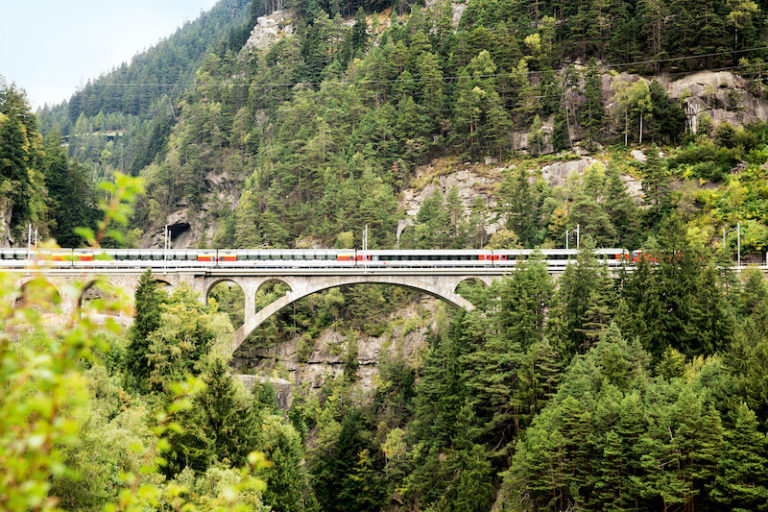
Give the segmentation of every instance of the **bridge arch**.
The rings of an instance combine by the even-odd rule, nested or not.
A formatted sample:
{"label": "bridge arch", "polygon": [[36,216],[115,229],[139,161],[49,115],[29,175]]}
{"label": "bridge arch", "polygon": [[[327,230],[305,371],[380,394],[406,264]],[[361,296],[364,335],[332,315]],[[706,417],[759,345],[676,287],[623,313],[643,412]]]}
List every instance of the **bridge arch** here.
{"label": "bridge arch", "polygon": [[483,288],[487,288],[493,282],[489,279],[484,279],[483,276],[471,276],[467,277],[464,277],[456,283],[456,287],[454,288],[454,292],[459,293],[460,289],[465,286],[479,286]]}
{"label": "bridge arch", "polygon": [[278,300],[284,296],[291,293],[293,289],[287,280],[279,278],[269,278],[260,284],[255,288],[254,305],[254,313],[257,313],[272,302]]}
{"label": "bridge arch", "polygon": [[41,276],[37,276],[22,280],[18,287],[19,293],[15,301],[16,306],[32,306],[48,308],[58,306],[62,304],[62,298],[61,293],[57,287],[48,280]]}
{"label": "bridge arch", "polygon": [[247,337],[266,320],[285,307],[305,297],[322,291],[347,285],[366,284],[385,284],[401,286],[422,292],[449,303],[470,310],[475,308],[469,301],[455,293],[456,286],[465,278],[461,276],[420,276],[398,275],[379,276],[367,275],[348,275],[344,276],[329,276],[325,278],[293,277],[287,283],[292,290],[257,312],[252,313],[246,312],[244,324],[236,332],[232,351],[234,352]]}
{"label": "bridge arch", "polygon": [[220,311],[228,315],[232,324],[236,328],[242,326],[245,318],[249,313],[246,309],[249,302],[246,298],[248,290],[238,279],[224,278],[213,281],[207,289],[204,302],[208,305],[211,298],[215,299]]}
{"label": "bridge arch", "polygon": [[167,279],[163,278],[154,278],[153,281],[159,288],[168,290],[172,290],[173,286],[171,282]]}
{"label": "bridge arch", "polygon": [[281,284],[287,287],[289,293],[292,289],[291,285],[289,280],[279,277],[269,277],[257,286],[256,290],[257,292],[262,291],[269,286],[273,286],[276,284]]}
{"label": "bridge arch", "polygon": [[238,285],[244,292],[247,287],[241,280],[236,277],[225,276],[223,277],[219,277],[212,279],[206,281],[203,291],[204,294],[203,297],[206,304],[210,295],[214,288],[223,283],[229,282]]}

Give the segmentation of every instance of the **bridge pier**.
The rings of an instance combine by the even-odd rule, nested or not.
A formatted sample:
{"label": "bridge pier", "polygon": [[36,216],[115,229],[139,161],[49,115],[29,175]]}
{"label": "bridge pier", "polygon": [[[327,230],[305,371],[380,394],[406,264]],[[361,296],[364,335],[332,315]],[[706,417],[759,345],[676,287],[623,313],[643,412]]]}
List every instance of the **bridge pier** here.
{"label": "bridge pier", "polygon": [[[232,281],[238,283],[245,293],[245,317],[243,325],[236,330],[233,346],[233,351],[237,349],[248,336],[266,320],[281,309],[305,297],[321,291],[342,286],[361,284],[386,284],[402,286],[418,290],[455,305],[469,310],[474,309],[473,305],[454,291],[460,282],[466,280],[468,276],[445,275],[420,276],[406,275],[386,275],[364,274],[360,275],[298,276],[285,276],[278,279],[290,287],[290,292],[257,312],[255,308],[255,295],[262,285],[274,278],[242,278]],[[492,278],[485,276],[480,276],[482,281],[489,285]]]}
{"label": "bridge pier", "polygon": [[[164,283],[172,289],[185,284],[198,293],[202,303],[207,304],[210,291],[220,282],[230,281],[241,287],[244,295],[244,324],[236,331],[232,351],[236,350],[247,337],[267,319],[281,309],[309,295],[332,288],[360,284],[385,284],[407,287],[428,294],[452,304],[470,310],[475,308],[470,302],[456,293],[457,285],[464,280],[477,279],[487,284],[506,273],[498,270],[452,269],[427,268],[419,269],[290,269],[280,270],[226,269],[157,269],[152,270],[155,280]],[[60,314],[62,319],[70,318],[82,309],[82,302],[92,283],[108,283],[104,290],[108,295],[109,289],[120,290],[132,300],[144,269],[71,269],[50,268],[46,269],[21,269],[8,271],[17,275],[16,283],[21,290],[32,279],[41,277],[54,288],[61,298]],[[269,281],[278,281],[288,286],[288,293],[256,312],[256,295],[260,288]],[[132,311],[120,314],[120,323],[129,324],[132,320]]]}

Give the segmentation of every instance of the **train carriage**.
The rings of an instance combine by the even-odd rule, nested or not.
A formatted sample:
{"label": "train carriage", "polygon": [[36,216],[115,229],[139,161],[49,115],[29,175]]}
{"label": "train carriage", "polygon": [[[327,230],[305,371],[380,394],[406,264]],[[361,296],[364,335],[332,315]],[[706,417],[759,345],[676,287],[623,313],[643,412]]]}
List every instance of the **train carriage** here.
{"label": "train carriage", "polygon": [[12,268],[22,268],[39,266],[44,267],[71,267],[72,263],[73,253],[72,249],[37,249],[15,248],[0,248],[0,259],[3,267]]}
{"label": "train carriage", "polygon": [[[368,268],[509,267],[513,267],[536,253],[540,254],[550,268],[563,268],[576,259],[579,251],[575,249],[514,250],[488,250],[484,249],[468,250],[371,250],[361,251],[342,249],[260,249],[254,250],[176,249],[172,250],[150,249],[49,249],[34,250],[0,248],[0,265],[9,268],[22,268],[34,266],[97,268],[143,268],[150,267],[158,269],[221,268],[265,269],[291,268],[333,269],[338,268]],[[635,261],[627,250],[618,248],[607,248],[594,251],[601,262],[613,267],[629,264]]]}
{"label": "train carriage", "polygon": [[457,250],[431,250],[427,251],[413,250],[379,250],[357,251],[357,266],[372,267],[376,268],[383,267],[476,267],[493,266],[493,250]]}
{"label": "train carriage", "polygon": [[353,267],[355,263],[355,250],[317,249],[283,250],[277,249],[263,249],[261,250],[219,250],[217,267],[248,268],[302,268]]}

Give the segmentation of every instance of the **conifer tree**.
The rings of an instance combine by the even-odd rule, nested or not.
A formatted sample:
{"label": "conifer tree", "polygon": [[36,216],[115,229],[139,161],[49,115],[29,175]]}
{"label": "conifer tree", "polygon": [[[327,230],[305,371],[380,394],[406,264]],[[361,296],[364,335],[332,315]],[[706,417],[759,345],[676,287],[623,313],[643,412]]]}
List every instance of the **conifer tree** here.
{"label": "conifer tree", "polygon": [[544,323],[553,293],[553,284],[547,271],[546,262],[535,257],[519,264],[517,270],[508,278],[502,281],[500,291],[500,308],[496,315],[498,335],[510,345],[518,345],[523,349],[541,340],[543,336]]}
{"label": "conifer tree", "polygon": [[126,367],[136,380],[137,385],[143,389],[150,372],[148,356],[150,343],[149,335],[160,326],[161,305],[163,301],[162,293],[158,288],[157,283],[153,278],[151,270],[147,269],[141,276],[135,295],[135,301],[136,315],[130,333],[130,338],[126,358]]}
{"label": "conifer tree", "polygon": [[592,142],[596,141],[600,133],[603,129],[605,120],[605,113],[599,69],[594,59],[591,59],[584,74],[584,93],[585,101],[581,109],[579,120],[580,124],[585,128],[587,139]]}
{"label": "conifer tree", "polygon": [[715,479],[711,493],[715,502],[732,510],[768,510],[768,442],[764,434],[758,429],[758,421],[755,413],[742,403],[736,411],[735,425],[726,432],[726,441],[723,452],[719,454]]}
{"label": "conifer tree", "polygon": [[246,461],[248,454],[256,449],[256,438],[258,431],[258,419],[252,407],[240,396],[226,365],[222,359],[216,358],[202,377],[207,388],[195,397],[195,410],[205,437],[211,440],[213,453],[219,461],[227,461],[234,466],[242,466]]}

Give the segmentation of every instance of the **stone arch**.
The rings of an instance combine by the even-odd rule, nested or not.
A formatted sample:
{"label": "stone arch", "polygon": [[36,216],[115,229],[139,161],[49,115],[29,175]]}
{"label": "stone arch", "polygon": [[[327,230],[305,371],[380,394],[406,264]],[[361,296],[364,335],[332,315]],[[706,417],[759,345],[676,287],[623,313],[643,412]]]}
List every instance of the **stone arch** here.
{"label": "stone arch", "polygon": [[473,290],[477,290],[477,288],[486,289],[490,284],[490,280],[483,279],[483,276],[468,276],[466,277],[462,277],[456,284],[454,288],[454,293],[471,301]]}
{"label": "stone arch", "polygon": [[238,285],[242,290],[246,290],[246,286],[238,278],[234,277],[224,276],[226,277],[219,277],[211,279],[206,279],[203,288],[203,297],[202,295],[203,302],[207,304],[208,298],[212,290],[218,285],[224,282],[231,282]]}
{"label": "stone arch", "polygon": [[[258,285],[255,290],[254,304],[255,306],[253,313],[255,313],[267,306],[269,302],[264,303],[263,296],[269,293],[274,293],[273,301],[279,299],[293,291],[293,290],[290,284],[287,280],[277,277],[269,277]],[[275,285],[281,285],[285,287],[285,290],[274,291]],[[273,291],[268,289],[273,286]]]}
{"label": "stone arch", "polygon": [[261,309],[258,313],[246,314],[244,323],[236,332],[232,351],[236,350],[243,341],[258,327],[267,319],[285,307],[300,299],[322,291],[347,285],[366,284],[386,284],[407,287],[425,293],[456,306],[471,310],[475,307],[468,301],[454,292],[456,287],[463,277],[451,276],[421,276],[399,275],[380,276],[368,275],[349,275],[345,276],[329,276],[322,278],[313,277],[295,278],[292,281],[294,285],[290,292]]}
{"label": "stone arch", "polygon": [[464,285],[478,285],[486,289],[491,283],[484,279],[482,279],[482,276],[473,276],[469,277],[464,277],[455,284],[454,292],[458,293],[459,288]]}
{"label": "stone arch", "polygon": [[82,312],[88,309],[88,303],[95,300],[104,300],[104,307],[100,307],[96,314],[113,317],[122,315],[121,309],[115,301],[120,295],[120,293],[112,282],[107,280],[97,278],[89,281],[81,288],[74,306],[76,310]]}
{"label": "stone arch", "polygon": [[207,288],[205,298],[205,303],[209,305],[209,300],[213,295],[217,300],[220,311],[226,313],[229,317],[233,327],[237,328],[243,325],[244,320],[248,315],[246,310],[247,306],[246,294],[248,293],[248,289],[241,284],[237,279],[223,278],[213,281]]}
{"label": "stone arch", "polygon": [[50,306],[55,307],[62,304],[62,297],[57,287],[48,280],[41,276],[36,276],[25,280],[20,283],[18,296],[16,297],[15,304],[18,307],[34,306],[39,307],[45,304],[50,304]]}
{"label": "stone arch", "polygon": [[164,278],[156,278],[152,281],[161,288],[164,289],[170,290],[174,287],[173,286],[170,281]]}

